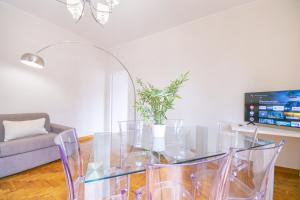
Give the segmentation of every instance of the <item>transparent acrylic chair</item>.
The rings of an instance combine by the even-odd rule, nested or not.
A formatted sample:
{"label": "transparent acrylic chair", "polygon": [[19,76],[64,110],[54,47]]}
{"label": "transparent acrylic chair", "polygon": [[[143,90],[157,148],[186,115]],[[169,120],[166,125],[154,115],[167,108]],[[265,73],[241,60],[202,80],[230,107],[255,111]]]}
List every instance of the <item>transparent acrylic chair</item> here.
{"label": "transparent acrylic chair", "polygon": [[[84,180],[83,163],[82,163],[80,147],[75,129],[72,129],[64,131],[55,137],[54,142],[58,145],[61,158],[64,170],[68,193],[68,200],[75,200],[84,199],[83,193],[81,193],[84,185]],[[122,188],[118,192],[114,194],[109,197],[102,199],[126,200],[128,195],[128,190],[127,185]]]}
{"label": "transparent acrylic chair", "polygon": [[166,150],[162,153],[165,159],[169,162],[176,162],[179,160],[187,159],[196,155],[195,154],[191,149],[192,149],[190,139],[194,132],[193,128],[188,126],[184,126],[184,123],[182,119],[169,119],[165,121],[166,125],[166,138],[165,136],[166,144]]}
{"label": "transparent acrylic chair", "polygon": [[168,130],[166,131],[172,131],[174,133],[178,133],[176,134],[180,133],[183,127],[183,123],[184,123],[183,119],[168,119],[165,121],[166,127]]}
{"label": "transparent acrylic chair", "polygon": [[[121,168],[139,167],[143,167],[147,164],[159,163],[161,152],[165,144],[160,144],[164,141],[157,141],[160,139],[152,137],[152,128],[151,124],[140,121],[120,121],[119,125],[121,137],[121,151],[120,155],[123,157],[121,161]],[[171,137],[168,138],[168,144],[175,143],[173,142],[183,141],[181,137],[181,132],[183,125],[183,119],[169,119],[165,121],[166,127],[166,132],[171,134]],[[173,145],[177,147],[179,145]]]}
{"label": "transparent acrylic chair", "polygon": [[135,200],[183,200],[206,199],[211,199],[220,200],[224,198],[223,193],[230,167],[230,162],[234,151],[229,151],[231,152],[216,158],[207,159],[203,161],[197,161],[192,163],[180,164],[175,164],[171,165],[167,164],[149,165],[146,169],[146,174],[147,180],[146,186],[135,191]]}
{"label": "transparent acrylic chair", "polygon": [[[284,141],[281,141],[279,144],[272,147],[263,147],[255,148],[247,150],[243,150],[236,152],[232,160],[233,164],[231,167],[231,172],[229,178],[227,182],[227,199],[238,200],[243,200],[241,199],[250,200],[266,200],[267,196],[268,187],[269,179],[274,176],[273,171],[275,164],[277,158],[284,145]],[[236,163],[247,163],[246,168],[241,168],[237,167]]]}
{"label": "transparent acrylic chair", "polygon": [[183,120],[181,119],[168,119],[164,122],[166,126],[166,132],[170,137],[168,139],[168,143],[170,144],[176,142],[176,143],[180,140],[182,142],[184,142],[183,134]]}
{"label": "transparent acrylic chair", "polygon": [[[237,130],[233,130],[232,127],[237,124],[232,122],[228,122],[220,121],[222,122],[218,122],[218,137],[219,143],[218,147],[220,151],[223,151],[229,147],[237,149],[241,148],[235,144],[238,139],[238,138],[242,136],[244,141],[248,141],[248,146],[250,147],[254,147],[258,140],[258,128],[256,127],[249,129],[248,128],[246,132]],[[247,163],[243,162],[243,163],[238,162],[240,163],[234,163],[232,164],[241,169],[247,167]],[[247,160],[249,159],[249,155],[244,155],[242,156],[247,156],[242,159]],[[229,141],[228,138],[232,138]]]}
{"label": "transparent acrylic chair", "polygon": [[[237,123],[223,121],[219,121],[218,124],[218,130],[219,138],[221,139],[224,134],[230,135],[234,135],[243,134],[243,135],[248,137],[250,142],[253,143],[250,145],[255,146],[253,145],[257,142],[258,138],[257,139],[259,129],[256,127],[246,128],[244,132],[243,130],[243,126],[242,125],[240,130],[233,130],[232,127],[233,125],[237,126]],[[248,127],[246,124],[245,127]]]}
{"label": "transparent acrylic chair", "polygon": [[136,169],[145,167],[146,164],[159,163],[157,159],[150,150],[151,148],[151,142],[148,142],[152,139],[151,136],[151,126],[146,124],[142,121],[120,121],[119,123],[121,143],[120,152],[121,161],[120,165],[121,169],[128,170],[132,168]]}
{"label": "transparent acrylic chair", "polygon": [[[139,148],[142,144],[142,140],[145,135],[150,136],[151,136],[152,132],[150,123],[146,123],[143,121],[137,121],[131,120],[133,121],[120,121],[119,123],[119,127],[120,133],[125,134],[130,134],[134,136],[134,140],[131,142],[134,142],[134,146]],[[169,119],[165,121],[166,128],[167,130],[166,131],[174,134],[178,134],[182,130],[183,124],[183,120],[181,119]]]}

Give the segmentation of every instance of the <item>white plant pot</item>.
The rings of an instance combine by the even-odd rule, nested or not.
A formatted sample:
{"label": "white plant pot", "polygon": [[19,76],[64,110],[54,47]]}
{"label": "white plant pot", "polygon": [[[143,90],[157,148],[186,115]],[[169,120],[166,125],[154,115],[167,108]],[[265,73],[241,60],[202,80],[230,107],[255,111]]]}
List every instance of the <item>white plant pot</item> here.
{"label": "white plant pot", "polygon": [[165,146],[165,138],[159,137],[154,137],[153,140],[152,150],[156,152],[161,152],[165,151],[166,147]]}
{"label": "white plant pot", "polygon": [[166,125],[158,125],[154,124],[153,126],[152,124],[152,131],[153,137],[161,138],[165,137]]}

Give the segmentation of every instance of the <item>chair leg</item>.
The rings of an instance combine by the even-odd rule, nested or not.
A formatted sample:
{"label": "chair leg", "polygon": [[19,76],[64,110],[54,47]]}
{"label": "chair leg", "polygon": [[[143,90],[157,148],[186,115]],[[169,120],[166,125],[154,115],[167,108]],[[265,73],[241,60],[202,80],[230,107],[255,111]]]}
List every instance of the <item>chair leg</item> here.
{"label": "chair leg", "polygon": [[141,191],[135,191],[135,200],[142,200],[142,195]]}
{"label": "chair leg", "polygon": [[128,193],[127,189],[122,189],[121,192],[121,196],[122,200],[127,200],[128,198]]}

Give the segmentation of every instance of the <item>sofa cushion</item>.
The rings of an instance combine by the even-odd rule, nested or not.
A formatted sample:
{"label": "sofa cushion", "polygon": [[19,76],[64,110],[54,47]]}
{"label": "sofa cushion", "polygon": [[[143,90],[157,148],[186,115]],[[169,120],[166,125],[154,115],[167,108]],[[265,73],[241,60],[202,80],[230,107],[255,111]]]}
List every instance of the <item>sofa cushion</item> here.
{"label": "sofa cushion", "polygon": [[29,152],[32,151],[36,150],[53,146],[55,146],[54,139],[57,134],[53,133],[48,133],[48,134],[32,136],[33,137],[27,137],[19,139],[7,141],[8,142],[0,142],[0,158],[3,157],[15,155],[21,153]]}
{"label": "sofa cushion", "polygon": [[50,122],[49,115],[45,113],[28,113],[26,114],[0,114],[0,142],[3,142],[4,140],[4,136],[5,132],[4,128],[3,123],[4,120],[11,121],[21,121],[30,120],[34,120],[42,118],[45,118],[46,120],[45,125],[45,129],[49,132],[51,131],[50,124]]}
{"label": "sofa cushion", "polygon": [[41,118],[41,119],[32,120],[20,121],[10,121],[4,120],[3,123],[5,131],[4,137],[5,135],[4,141],[7,141],[20,138],[37,135],[40,133],[41,134],[47,134],[48,132],[45,128],[45,118]]}

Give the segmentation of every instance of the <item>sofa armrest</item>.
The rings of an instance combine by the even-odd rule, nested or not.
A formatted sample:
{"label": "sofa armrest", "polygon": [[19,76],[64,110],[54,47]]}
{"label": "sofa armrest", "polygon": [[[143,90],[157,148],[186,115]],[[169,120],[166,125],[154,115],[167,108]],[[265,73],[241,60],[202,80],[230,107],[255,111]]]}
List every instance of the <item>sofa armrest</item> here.
{"label": "sofa armrest", "polygon": [[70,129],[74,129],[73,128],[66,126],[58,124],[51,123],[50,126],[52,132],[57,133],[57,134]]}

